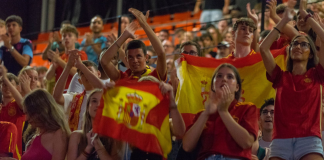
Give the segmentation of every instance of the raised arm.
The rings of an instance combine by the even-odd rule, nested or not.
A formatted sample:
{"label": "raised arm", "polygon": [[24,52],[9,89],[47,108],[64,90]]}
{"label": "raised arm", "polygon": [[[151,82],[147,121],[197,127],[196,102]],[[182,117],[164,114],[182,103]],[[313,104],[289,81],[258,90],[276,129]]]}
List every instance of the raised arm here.
{"label": "raised arm", "polygon": [[64,98],[63,94],[67,79],[68,79],[69,73],[73,66],[77,57],[77,53],[75,52],[71,53],[70,53],[69,59],[68,62],[65,67],[59,79],[58,79],[54,88],[53,96],[56,102],[61,105],[63,106],[65,101]]}
{"label": "raised arm", "polygon": [[[320,17],[316,14],[315,13],[314,18],[312,17],[307,18],[308,19],[304,22],[310,25],[313,30],[316,34],[319,39],[320,37],[320,50],[318,55],[319,57],[319,64],[323,66],[321,67],[324,67],[324,47],[323,49],[324,43],[324,31],[323,29],[324,25],[322,22]],[[308,12],[307,14],[306,9],[307,1],[303,0],[302,0],[300,6],[300,10],[299,8],[300,15],[302,18],[306,18],[306,16],[308,16]]]}
{"label": "raised arm", "polygon": [[52,63],[50,66],[49,70],[46,72],[46,80],[50,80],[55,77],[55,72],[57,68],[57,64],[56,63]]}
{"label": "raised arm", "polygon": [[30,83],[31,83],[31,79],[27,74],[26,72],[25,72],[21,74],[19,78],[21,89],[21,94],[23,97],[29,93],[31,92]]}
{"label": "raised arm", "polygon": [[[276,11],[277,1],[275,0],[271,0],[266,2],[269,3],[265,5],[269,8],[270,13],[270,17],[277,25],[281,19],[276,13]],[[281,31],[281,33],[285,34],[287,36],[291,39],[292,39],[297,35],[300,33],[294,28],[294,26],[287,24],[289,25],[285,25]]]}
{"label": "raised arm", "polygon": [[160,85],[160,89],[163,95],[164,94],[169,94],[170,101],[169,112],[170,118],[172,118],[172,123],[171,130],[173,134],[174,135],[178,137],[182,137],[184,134],[186,129],[185,126],[184,121],[179,111],[178,110],[177,106],[175,102],[174,94],[173,93],[173,89],[171,85],[163,82],[161,82]]}
{"label": "raised arm", "polygon": [[274,69],[275,69],[276,65],[276,63],[273,56],[270,51],[270,48],[272,44],[277,38],[280,33],[280,32],[284,27],[293,17],[293,12],[295,12],[291,9],[287,9],[284,13],[284,17],[282,19],[277,25],[268,35],[263,41],[260,46],[260,51],[263,61],[264,64],[268,74],[269,74],[271,77]]}
{"label": "raised arm", "polygon": [[[59,57],[59,52],[57,48],[56,51],[57,52],[51,51],[53,50],[48,50],[48,53],[47,54],[49,59],[51,59],[53,63],[57,63],[60,67],[65,68],[65,67],[67,64],[66,62]],[[72,77],[76,72],[78,70],[74,67],[73,66],[69,73]]]}
{"label": "raised arm", "polygon": [[[259,34],[257,30],[258,29],[255,29],[253,35],[253,40],[251,46],[251,47],[255,52],[259,52],[259,46],[258,42],[259,38]],[[251,10],[250,5],[250,4],[249,2],[246,6],[247,12],[248,17],[252,19],[255,24],[258,24],[258,17],[254,9]]]}
{"label": "raised arm", "polygon": [[[129,68],[129,64],[126,59],[126,56],[124,48],[125,43],[123,43],[118,50],[118,56],[119,60],[120,60],[125,64],[126,68]],[[107,36],[107,41],[108,43],[113,44],[117,39],[115,35],[113,34]]]}
{"label": "raised arm", "polygon": [[132,23],[128,25],[120,37],[104,52],[103,51],[100,57],[100,62],[105,72],[111,80],[116,81],[119,79],[120,73],[111,62],[116,54],[118,50],[125,41],[129,38],[134,38],[134,34],[138,27],[138,25],[134,22],[132,22]]}
{"label": "raised arm", "polygon": [[164,50],[161,42],[152,29],[147,22],[147,18],[149,17],[149,11],[147,11],[145,16],[144,17],[143,13],[136,9],[132,8],[130,8],[129,11],[136,17],[139,22],[140,26],[142,27],[149,39],[158,57],[157,62],[157,66],[156,68],[158,72],[159,76],[161,80],[165,80],[166,76],[167,69],[165,52]]}
{"label": "raised arm", "polygon": [[2,70],[2,76],[3,74],[2,78],[5,85],[8,86],[9,91],[10,91],[14,98],[20,109],[23,110],[23,107],[22,102],[23,98],[19,92],[11,83],[7,77],[7,69],[2,65],[0,65],[0,70]]}
{"label": "raised arm", "polygon": [[[88,69],[82,62],[80,57],[79,55],[76,59],[76,64],[75,64],[77,68],[81,71],[90,83],[95,88],[103,89],[104,87],[104,86],[103,82]],[[78,50],[76,50],[74,51],[78,52]],[[101,72],[99,71],[98,71],[96,72]]]}

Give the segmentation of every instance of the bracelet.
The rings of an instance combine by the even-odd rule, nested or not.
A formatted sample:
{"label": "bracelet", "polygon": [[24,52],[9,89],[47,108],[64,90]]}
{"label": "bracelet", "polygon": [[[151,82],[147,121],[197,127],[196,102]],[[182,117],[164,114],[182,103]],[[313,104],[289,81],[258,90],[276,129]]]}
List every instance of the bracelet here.
{"label": "bracelet", "polygon": [[280,30],[278,28],[274,27],[273,28],[279,32],[281,34]]}
{"label": "bracelet", "polygon": [[85,151],[83,151],[82,154],[83,155],[87,158],[91,155]]}
{"label": "bracelet", "polygon": [[306,17],[304,19],[305,24],[306,23],[309,17],[313,17],[312,14],[308,13]]}

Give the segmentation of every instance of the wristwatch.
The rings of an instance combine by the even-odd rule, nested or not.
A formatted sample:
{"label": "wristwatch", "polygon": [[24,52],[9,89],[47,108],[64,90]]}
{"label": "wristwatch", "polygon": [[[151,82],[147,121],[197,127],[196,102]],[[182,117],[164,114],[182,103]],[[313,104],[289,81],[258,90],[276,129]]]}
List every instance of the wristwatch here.
{"label": "wristwatch", "polygon": [[9,52],[11,52],[15,49],[13,45],[9,50]]}

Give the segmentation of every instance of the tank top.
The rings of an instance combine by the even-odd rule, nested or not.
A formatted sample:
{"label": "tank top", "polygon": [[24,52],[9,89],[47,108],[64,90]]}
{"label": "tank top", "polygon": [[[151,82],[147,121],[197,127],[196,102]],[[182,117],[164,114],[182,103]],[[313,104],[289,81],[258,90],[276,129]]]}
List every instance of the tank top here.
{"label": "tank top", "polygon": [[36,137],[29,148],[27,150],[23,155],[21,159],[22,160],[36,160],[34,159],[41,160],[48,160],[52,159],[52,155],[45,149],[41,143],[41,136],[36,136]]}

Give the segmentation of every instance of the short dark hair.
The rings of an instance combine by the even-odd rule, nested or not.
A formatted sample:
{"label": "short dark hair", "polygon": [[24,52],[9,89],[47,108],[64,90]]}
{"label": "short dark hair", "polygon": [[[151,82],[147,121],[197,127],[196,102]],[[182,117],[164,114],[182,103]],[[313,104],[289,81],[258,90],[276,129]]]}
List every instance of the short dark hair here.
{"label": "short dark hair", "polygon": [[17,22],[19,26],[22,26],[23,25],[23,21],[21,17],[16,15],[12,15],[8,17],[7,16],[5,23],[7,24],[11,22]]}
{"label": "short dark hair", "polygon": [[78,37],[79,33],[76,27],[72,25],[68,25],[63,27],[60,29],[60,34],[62,35],[64,33],[70,32],[75,34],[78,39]]}
{"label": "short dark hair", "polygon": [[140,48],[144,51],[143,52],[145,56],[147,54],[147,50],[145,44],[140,40],[133,40],[129,42],[126,47],[125,52],[127,55],[127,51],[130,49],[136,49]]}
{"label": "short dark hair", "polygon": [[[11,73],[7,73],[7,77],[10,82],[11,82],[13,79],[18,86],[19,84],[19,80],[17,76]],[[3,83],[3,77],[1,77],[0,85],[1,84]]]}
{"label": "short dark hair", "polygon": [[184,32],[186,31],[182,28],[178,28],[176,29],[175,30],[175,34],[177,34],[181,32],[185,33]]}
{"label": "short dark hair", "polygon": [[202,42],[205,38],[210,38],[211,41],[213,41],[213,40],[212,36],[208,33],[203,34],[200,38]]}
{"label": "short dark hair", "polygon": [[280,14],[284,13],[284,12],[287,7],[285,4],[279,4],[276,8],[276,14]]}
{"label": "short dark hair", "polygon": [[164,32],[168,34],[168,37],[170,35],[168,30],[164,29],[159,32]]}
{"label": "short dark hair", "polygon": [[257,29],[256,25],[251,18],[243,17],[239,19],[238,19],[234,25],[233,28],[234,33],[237,29],[239,24],[243,25],[244,24],[248,26],[253,28],[253,32],[254,31]]}
{"label": "short dark hair", "polygon": [[[87,60],[81,62],[87,67],[92,66],[90,67],[94,67],[94,69],[98,71],[98,67],[94,62]],[[77,69],[77,73],[80,75],[81,70],[79,69]]]}
{"label": "short dark hair", "polygon": [[264,104],[261,106],[260,111],[260,117],[264,108],[270,105],[274,105],[274,98],[269,98],[271,99],[266,99]]}
{"label": "short dark hair", "polygon": [[195,42],[191,41],[189,41],[182,43],[180,46],[180,51],[181,53],[181,49],[185,46],[192,45],[196,47],[197,48],[198,56],[202,57],[201,56],[201,52],[200,45]]}
{"label": "short dark hair", "polygon": [[213,82],[216,77],[216,76],[220,69],[221,69],[225,67],[230,68],[234,73],[238,86],[239,84],[239,89],[236,93],[235,91],[235,99],[238,101],[240,99],[242,90],[242,81],[240,77],[240,75],[236,67],[228,63],[224,63],[220,65],[215,69],[215,70],[211,80],[211,91],[216,92],[213,88]]}

